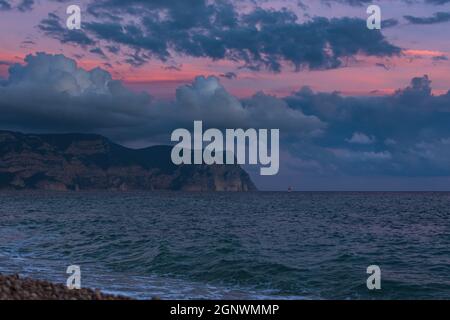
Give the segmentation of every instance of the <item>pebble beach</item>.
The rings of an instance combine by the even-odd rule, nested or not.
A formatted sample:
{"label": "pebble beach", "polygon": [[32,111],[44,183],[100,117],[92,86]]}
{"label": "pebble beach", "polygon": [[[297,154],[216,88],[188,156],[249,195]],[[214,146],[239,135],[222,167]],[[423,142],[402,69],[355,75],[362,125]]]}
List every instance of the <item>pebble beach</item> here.
{"label": "pebble beach", "polygon": [[0,275],[0,300],[131,300],[127,297],[104,294],[99,290],[95,290],[84,288],[77,290],[71,290],[62,284],[56,284],[49,282],[40,280],[36,280],[28,278],[22,278],[18,275]]}

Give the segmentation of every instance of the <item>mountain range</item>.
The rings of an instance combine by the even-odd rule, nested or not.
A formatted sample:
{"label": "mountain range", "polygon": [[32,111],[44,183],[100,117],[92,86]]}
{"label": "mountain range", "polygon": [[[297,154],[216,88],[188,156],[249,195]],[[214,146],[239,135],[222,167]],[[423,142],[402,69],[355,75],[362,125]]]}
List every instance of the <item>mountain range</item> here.
{"label": "mountain range", "polygon": [[156,146],[140,149],[132,149],[119,145],[100,135],[90,134],[26,134],[8,131],[0,131],[0,190],[47,190],[70,191],[108,190],[121,191],[146,190],[203,191],[253,191],[257,190],[249,175],[238,165],[174,165],[171,160],[171,146]]}

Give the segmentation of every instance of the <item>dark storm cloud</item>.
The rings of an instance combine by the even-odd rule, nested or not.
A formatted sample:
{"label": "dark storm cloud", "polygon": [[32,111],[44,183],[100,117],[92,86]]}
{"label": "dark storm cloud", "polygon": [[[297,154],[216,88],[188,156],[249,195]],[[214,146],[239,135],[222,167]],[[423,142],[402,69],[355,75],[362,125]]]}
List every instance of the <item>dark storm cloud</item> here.
{"label": "dark storm cloud", "polygon": [[407,20],[407,21],[413,24],[421,24],[425,25],[430,24],[435,24],[442,23],[450,21],[450,12],[437,12],[431,17],[417,17],[408,15],[403,17]]}
{"label": "dark storm cloud", "polygon": [[445,55],[438,55],[440,56],[436,56],[432,58],[433,60],[437,62],[442,61],[447,61],[449,60],[447,56]]}
{"label": "dark storm cloud", "polygon": [[202,119],[205,126],[224,128],[236,126],[257,128],[280,127],[286,132],[298,136],[311,136],[324,129],[326,125],[313,116],[306,116],[300,111],[291,109],[283,100],[262,94],[258,94],[244,104],[225,90],[217,78],[211,77],[207,78],[201,77],[196,78],[191,85],[180,86],[177,90],[176,99],[171,102],[156,102],[147,93],[135,93],[124,87],[120,81],[114,81],[108,72],[98,68],[88,71],[78,67],[75,61],[60,55],[50,55],[43,53],[26,56],[25,65],[15,64],[10,67],[8,80],[0,86],[0,127],[15,130],[41,132],[94,132],[104,134],[120,142],[130,142],[141,139],[154,142],[160,134],[166,137],[161,143],[169,143],[168,135],[176,128],[184,127],[190,128],[194,120]]}
{"label": "dark storm cloud", "polygon": [[449,3],[450,3],[450,0],[426,0],[427,3],[429,3],[437,5],[443,5]]}
{"label": "dark storm cloud", "polygon": [[374,1],[371,0],[323,0],[321,1],[327,4],[338,3],[347,4],[353,6],[360,6],[370,4]]}
{"label": "dark storm cloud", "polygon": [[[353,6],[366,6],[372,4],[378,4],[371,0],[322,0],[322,2],[330,4],[333,3],[338,3],[347,4]],[[443,5],[449,3],[450,3],[450,0],[400,0],[402,1],[409,4],[416,3],[423,3],[435,5]],[[378,2],[381,3],[385,2],[387,3],[393,0],[387,0],[383,1],[379,0]]]}
{"label": "dark storm cloud", "polygon": [[22,0],[17,7],[19,11],[28,11],[32,9],[34,4],[34,0]]}
{"label": "dark storm cloud", "polygon": [[0,108],[2,115],[0,121],[1,127],[17,128],[25,130],[43,130],[47,127],[49,131],[57,132],[62,130],[89,131],[93,128],[102,128],[115,127],[126,124],[131,125],[137,123],[138,115],[142,115],[142,105],[148,103],[149,96],[132,93],[123,87],[120,82],[113,81],[109,73],[98,68],[88,71],[78,68],[74,60],[68,59],[61,55],[48,55],[44,53],[26,56],[25,65],[15,64],[9,68],[9,78],[0,88]]}
{"label": "dark storm cloud", "polygon": [[93,53],[101,57],[106,59],[107,57],[101,48],[97,47],[95,48],[93,48],[88,51],[92,53]]}
{"label": "dark storm cloud", "polygon": [[[70,32],[63,27],[56,17],[51,15],[40,24],[40,28],[48,35],[65,43],[69,42],[90,45],[99,40],[106,42],[109,47],[122,48],[116,52],[128,56],[125,61],[135,66],[139,66],[154,58],[164,61],[171,60],[175,55],[209,58],[215,60],[224,59],[240,62],[243,66],[253,70],[267,69],[278,73],[285,62],[292,65],[296,71],[306,68],[311,69],[328,69],[340,67],[344,59],[360,53],[371,56],[391,56],[399,54],[401,49],[388,42],[380,31],[366,29],[366,20],[354,18],[337,18],[331,19],[316,17],[308,21],[301,23],[295,14],[287,9],[280,10],[256,8],[249,12],[239,14],[232,2],[226,1],[207,2],[206,0],[180,1],[129,1],[103,0],[91,4],[89,9],[92,19],[84,24],[83,33]],[[386,26],[395,25],[396,21],[392,20]],[[128,19],[130,14],[134,19]]]}
{"label": "dark storm cloud", "polygon": [[425,76],[412,79],[408,87],[397,91],[394,95],[382,97],[343,97],[336,93],[315,93],[306,87],[289,97],[285,98],[291,108],[298,109],[308,115],[314,115],[327,124],[326,134],[316,139],[314,145],[302,146],[292,152],[304,159],[319,161],[325,167],[330,164],[342,171],[352,174],[401,175],[450,175],[450,168],[447,164],[450,156],[450,93],[438,97],[431,94],[431,80]]}
{"label": "dark storm cloud", "polygon": [[382,28],[389,28],[397,26],[399,24],[398,20],[394,19],[386,19],[382,20]]}
{"label": "dark storm cloud", "polygon": [[2,0],[0,0],[0,10],[10,10],[11,8],[10,3],[9,5],[8,1]]}
{"label": "dark storm cloud", "polygon": [[0,11],[2,10],[6,11],[7,10],[17,10],[23,12],[33,10],[34,0],[24,0],[16,1],[4,0],[0,0]]}
{"label": "dark storm cloud", "polygon": [[224,78],[231,79],[235,79],[237,78],[237,74],[233,72],[229,72],[219,75]]}
{"label": "dark storm cloud", "polygon": [[94,41],[87,36],[86,33],[81,30],[70,30],[64,25],[59,16],[53,13],[49,13],[47,17],[41,21],[38,27],[41,30],[47,35],[56,39],[65,44],[68,43],[84,46],[95,45],[95,41]]}

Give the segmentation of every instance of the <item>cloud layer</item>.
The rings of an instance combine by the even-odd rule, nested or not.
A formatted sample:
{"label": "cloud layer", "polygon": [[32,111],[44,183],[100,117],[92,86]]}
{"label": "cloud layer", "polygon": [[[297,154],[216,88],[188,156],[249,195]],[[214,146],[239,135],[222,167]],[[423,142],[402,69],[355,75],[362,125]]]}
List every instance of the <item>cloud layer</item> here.
{"label": "cloud layer", "polygon": [[26,57],[24,65],[16,64],[10,67],[10,76],[0,87],[0,127],[31,132],[94,132],[105,134],[117,141],[130,144],[155,142],[168,143],[170,133],[176,128],[191,128],[194,120],[203,120],[206,127],[229,128],[280,128],[282,137],[282,148],[285,164],[297,173],[301,172],[323,176],[343,175],[358,176],[449,176],[450,136],[450,93],[438,96],[432,95],[431,80],[426,76],[414,78],[408,87],[398,90],[394,95],[379,97],[344,97],[336,93],[316,93],[306,86],[283,99],[259,93],[250,98],[241,100],[229,94],[216,77],[199,77],[191,84],[178,87],[175,100],[168,102],[157,101],[147,94],[130,91],[119,82],[113,80],[108,72],[97,68],[89,71],[78,67],[74,61],[63,56],[40,53]]}
{"label": "cloud layer", "polygon": [[26,56],[25,65],[15,64],[9,68],[9,78],[0,88],[0,109],[2,113],[0,120],[0,127],[27,131],[86,131],[106,134],[123,142],[128,142],[139,139],[150,140],[159,135],[169,135],[173,129],[181,127],[191,127],[194,120],[204,120],[205,126],[222,128],[231,127],[280,127],[287,133],[307,136],[317,134],[326,126],[314,116],[306,116],[300,111],[289,108],[285,101],[259,93],[244,103],[227,92],[216,77],[199,77],[190,85],[178,87],[174,102],[158,102],[146,93],[135,93],[124,87],[120,81],[114,81],[109,73],[99,68],[88,71],[77,66],[76,62],[61,55],[51,55],[43,53]]}
{"label": "cloud layer", "polygon": [[73,43],[98,52],[100,43],[105,47],[112,48],[107,54],[127,56],[126,62],[135,66],[141,65],[153,58],[165,61],[182,56],[239,62],[243,67],[255,70],[265,69],[277,72],[281,71],[284,65],[290,65],[297,71],[304,69],[331,69],[340,67],[345,59],[354,57],[358,54],[381,57],[389,57],[400,54],[401,49],[388,42],[379,30],[367,30],[365,20],[356,18],[331,18],[315,17],[306,20],[297,16],[294,12],[287,9],[266,9],[259,7],[240,12],[235,1],[219,1],[211,2],[204,0],[180,1],[145,1],[133,0],[129,1],[102,0],[91,3],[88,7],[90,18],[83,25],[83,31],[68,31],[58,16],[51,14],[40,23],[39,27],[45,34],[65,43]]}
{"label": "cloud layer", "polygon": [[[306,87],[286,99],[290,107],[315,116],[327,124],[326,134],[316,139],[315,144],[303,157],[310,158],[313,152],[312,159],[322,158],[324,163],[328,162],[346,172],[354,174],[392,175],[405,176],[450,175],[450,168],[447,164],[450,154],[450,146],[448,142],[450,135],[450,93],[438,96],[431,95],[431,80],[426,76],[413,78],[409,87],[399,90],[393,95],[381,97],[343,97],[335,93],[315,93]],[[297,153],[305,153],[299,148]]]}

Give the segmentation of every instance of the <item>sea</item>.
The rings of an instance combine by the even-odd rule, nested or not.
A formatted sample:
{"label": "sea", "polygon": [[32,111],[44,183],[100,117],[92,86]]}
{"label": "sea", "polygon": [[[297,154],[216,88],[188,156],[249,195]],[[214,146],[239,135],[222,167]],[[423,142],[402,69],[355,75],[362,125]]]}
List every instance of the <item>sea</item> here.
{"label": "sea", "polygon": [[[147,192],[0,192],[0,273],[21,275],[65,284],[69,275],[66,269],[73,264],[81,268],[81,287],[97,288],[109,293],[125,295],[136,299],[228,299],[232,300],[261,299],[332,299],[450,299],[450,193],[281,192],[220,193]],[[380,289],[368,290],[369,266],[379,266]]]}

